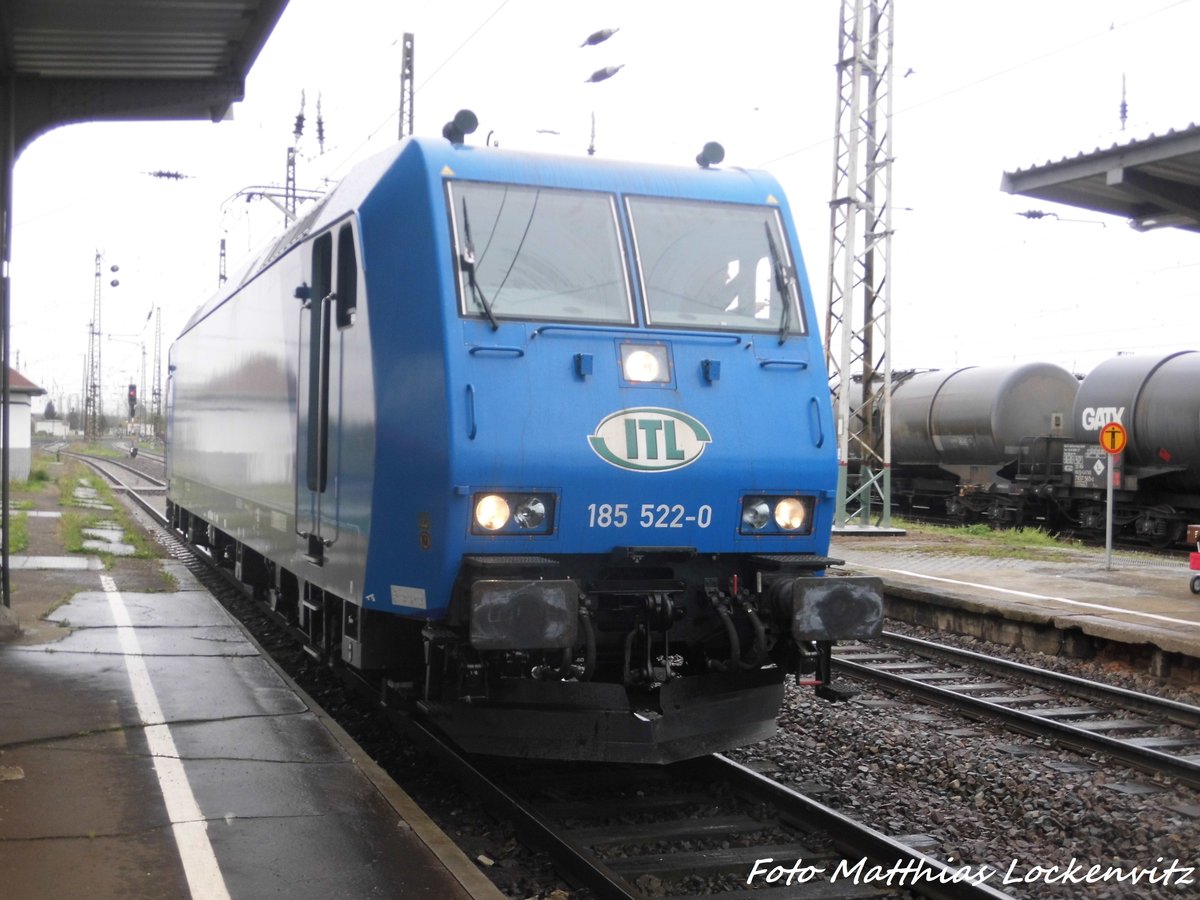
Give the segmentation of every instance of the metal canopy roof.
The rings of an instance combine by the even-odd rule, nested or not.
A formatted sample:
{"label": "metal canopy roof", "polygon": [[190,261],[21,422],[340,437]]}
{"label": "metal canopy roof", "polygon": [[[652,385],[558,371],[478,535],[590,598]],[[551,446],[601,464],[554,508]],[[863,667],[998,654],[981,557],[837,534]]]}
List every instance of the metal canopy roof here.
{"label": "metal canopy roof", "polygon": [[37,135],[57,125],[80,121],[147,119],[222,119],[232,103],[243,98],[244,79],[282,13],[288,0],[0,0],[0,73],[11,107],[14,156]]}
{"label": "metal canopy roof", "polygon": [[1140,230],[1162,227],[1173,227],[1200,232],[1200,126],[1192,124],[1185,129],[1085,154],[1076,157],[1003,174],[1000,188],[1007,192],[1129,218],[1131,226]]}
{"label": "metal canopy roof", "polygon": [[38,134],[62,124],[99,120],[221,119],[244,94],[244,80],[287,4],[287,0],[0,0],[0,269],[0,429],[0,620],[10,607],[9,521],[9,410],[13,385],[9,377],[10,283],[6,273],[11,251],[12,179],[15,158]]}

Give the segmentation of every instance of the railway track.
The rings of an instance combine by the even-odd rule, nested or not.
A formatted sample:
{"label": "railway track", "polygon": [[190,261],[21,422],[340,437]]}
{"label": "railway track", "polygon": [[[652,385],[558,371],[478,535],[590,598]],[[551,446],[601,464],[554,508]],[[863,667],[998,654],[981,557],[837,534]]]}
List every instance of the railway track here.
{"label": "railway track", "polygon": [[[117,458],[62,449],[61,454],[84,461],[113,483],[115,489],[122,492],[138,492],[165,495],[167,484],[160,476],[163,465],[160,460],[144,460],[140,465]],[[114,473],[118,470],[126,474],[119,477]]]}
{"label": "railway track", "polygon": [[165,466],[165,455],[149,451],[140,448],[135,458],[149,461],[157,464],[161,466]]}
{"label": "railway track", "polygon": [[[405,711],[389,710],[383,714],[403,727],[410,740],[399,743],[423,747],[420,781],[434,784],[438,798],[454,794],[481,802],[495,820],[510,825],[524,846],[543,850],[557,872],[589,897],[687,897],[719,890],[732,898],[854,897],[871,896],[1003,897],[999,875],[984,884],[967,880],[985,866],[943,865],[919,852],[932,844],[914,840],[914,845],[867,829],[799,792],[822,793],[802,783],[791,791],[749,768],[715,757],[667,768],[615,767],[537,764],[533,769],[507,760],[467,758]],[[1086,746],[1056,735],[1062,745],[1104,752],[1121,761],[1131,761],[1101,739],[1108,737],[1130,738],[1187,767],[1179,779],[1193,785],[1194,764],[1185,753],[1195,742],[1196,709],[984,657],[890,634],[888,643],[845,647],[841,664],[846,675],[854,665],[867,669],[873,656],[890,689],[920,690],[921,681],[896,682],[899,673],[928,673],[924,687],[953,689],[1015,714],[1073,706],[1065,722],[1122,721],[1121,727],[1098,729]],[[164,544],[240,619],[276,619],[202,553],[193,552],[167,528],[153,496],[124,491],[156,519]],[[308,671],[331,672],[282,638],[264,637],[260,625],[247,626],[277,657],[307,658]],[[1102,708],[1100,695],[1116,696],[1116,707],[1084,716],[1079,710]],[[1011,726],[1029,734],[1045,734],[1042,725],[1021,721]],[[425,772],[430,762],[454,776],[441,781]],[[1158,772],[1165,769],[1151,754],[1135,764]],[[993,709],[967,713],[981,720],[993,720]],[[321,693],[322,706],[337,708],[340,702]],[[363,692],[377,700],[379,687],[366,685]],[[1071,700],[1057,689],[1063,684],[1073,685]],[[368,731],[382,732],[383,725],[367,726]],[[941,659],[955,657],[953,669]],[[1181,753],[1166,752],[1172,742]],[[451,832],[460,821],[452,815]]]}
{"label": "railway track", "polygon": [[1200,789],[1200,707],[1164,699],[897,634],[885,633],[882,639],[867,643],[842,645],[835,649],[834,667],[855,678],[907,691],[925,700],[947,706],[976,720],[997,722],[1028,735],[1050,738],[1077,751],[1103,753],[1127,765],[1174,778],[1189,786]]}
{"label": "railway track", "polygon": [[167,520],[165,514],[165,482],[119,460],[75,452],[63,451],[68,455],[83,461],[99,474],[110,481],[115,492],[125,497],[150,517],[162,534],[153,535],[162,542],[164,536],[169,536]]}
{"label": "railway track", "polygon": [[495,816],[514,822],[523,839],[548,852],[564,878],[606,900],[689,897],[709,893],[719,881],[721,897],[778,900],[782,898],[852,898],[893,896],[972,899],[1008,897],[986,884],[986,868],[973,880],[959,867],[947,865],[719,754],[665,767],[527,763],[509,760],[468,758],[417,722],[417,740],[440,759]]}
{"label": "railway track", "polygon": [[[505,759],[468,757],[408,711],[384,709],[380,712],[499,820],[510,822],[524,841],[548,854],[563,878],[601,898],[694,897],[715,878],[723,883],[726,897],[759,900],[812,897],[827,900],[889,896],[998,900],[1009,895],[963,876],[962,871],[856,821],[791,788],[719,754],[668,767],[527,763]],[[258,614],[275,618],[246,594],[229,573],[171,531],[155,498],[129,487],[123,493],[154,520],[161,544],[228,607],[253,603]],[[378,699],[380,689],[345,671],[359,693]],[[114,479],[112,460],[95,459],[87,461]]]}

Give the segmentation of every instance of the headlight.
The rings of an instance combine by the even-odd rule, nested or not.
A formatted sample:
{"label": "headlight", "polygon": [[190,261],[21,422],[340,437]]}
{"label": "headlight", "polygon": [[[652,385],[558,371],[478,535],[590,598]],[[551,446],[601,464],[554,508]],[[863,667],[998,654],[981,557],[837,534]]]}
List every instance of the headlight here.
{"label": "headlight", "polygon": [[766,526],[770,516],[770,507],[764,499],[750,499],[744,502],[741,520],[745,530],[759,531]]}
{"label": "headlight", "polygon": [[470,532],[479,535],[519,535],[537,536],[553,534],[557,496],[554,491],[527,492],[507,491],[475,494],[473,498],[473,519]]}
{"label": "headlight", "polygon": [[803,496],[775,496],[751,495],[742,498],[739,532],[743,534],[766,535],[778,535],[811,534],[813,525],[815,498]]}
{"label": "headlight", "polygon": [[654,383],[667,384],[671,382],[670,363],[666,347],[658,344],[643,344],[621,343],[620,348],[622,375],[627,382],[642,384]]}
{"label": "headlight", "polygon": [[776,524],[783,530],[791,532],[804,530],[808,522],[809,512],[805,503],[799,499],[790,497],[779,500],[776,505],[774,516]]}
{"label": "headlight", "polygon": [[482,496],[475,504],[475,521],[482,528],[488,531],[498,531],[508,523],[510,515],[510,507],[505,498],[494,494]]}
{"label": "headlight", "polygon": [[658,380],[661,369],[659,360],[650,352],[643,350],[635,350],[626,357],[625,364],[625,375],[628,381],[643,382],[653,382]]}
{"label": "headlight", "polygon": [[536,496],[529,496],[519,502],[514,513],[514,518],[518,526],[524,529],[539,529],[546,520],[546,506],[542,499]]}

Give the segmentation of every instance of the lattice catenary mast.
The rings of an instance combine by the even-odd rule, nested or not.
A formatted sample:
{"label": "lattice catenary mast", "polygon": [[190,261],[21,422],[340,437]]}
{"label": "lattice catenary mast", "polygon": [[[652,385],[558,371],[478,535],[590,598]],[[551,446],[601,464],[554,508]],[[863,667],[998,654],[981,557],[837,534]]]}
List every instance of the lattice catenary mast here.
{"label": "lattice catenary mast", "polygon": [[155,330],[152,367],[153,373],[153,381],[151,397],[152,402],[151,411],[154,436],[162,435],[162,381],[161,358],[161,307],[156,307],[155,314]]}
{"label": "lattice catenary mast", "polygon": [[101,344],[100,340],[101,326],[101,270],[102,256],[98,250],[95,255],[95,268],[93,313],[89,329],[88,364],[88,375],[86,381],[84,432],[87,440],[95,440],[100,435],[101,403]]}
{"label": "lattice catenary mast", "polygon": [[399,123],[398,137],[402,139],[413,134],[413,120],[414,36],[410,33],[404,33],[402,41],[402,49],[400,79]]}
{"label": "lattice catenary mast", "polygon": [[840,17],[836,129],[829,257],[829,301],[826,323],[826,354],[837,427],[839,464],[835,528],[890,527],[890,408],[891,386],[890,337],[890,285],[892,136],[891,132],[893,0],[843,0]]}

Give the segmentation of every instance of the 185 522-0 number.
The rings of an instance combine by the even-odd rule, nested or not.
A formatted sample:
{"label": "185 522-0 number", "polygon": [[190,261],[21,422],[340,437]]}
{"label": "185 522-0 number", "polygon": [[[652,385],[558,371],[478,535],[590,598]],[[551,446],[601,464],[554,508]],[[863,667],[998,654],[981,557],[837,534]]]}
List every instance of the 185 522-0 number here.
{"label": "185 522-0 number", "polygon": [[623,528],[633,522],[642,528],[681,528],[692,524],[704,529],[711,525],[713,509],[709,504],[702,504],[692,512],[682,504],[649,503],[641,504],[639,509],[631,510],[630,504],[623,503],[611,504],[605,503],[593,504],[587,506],[589,528]]}

